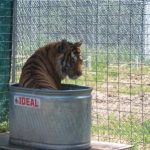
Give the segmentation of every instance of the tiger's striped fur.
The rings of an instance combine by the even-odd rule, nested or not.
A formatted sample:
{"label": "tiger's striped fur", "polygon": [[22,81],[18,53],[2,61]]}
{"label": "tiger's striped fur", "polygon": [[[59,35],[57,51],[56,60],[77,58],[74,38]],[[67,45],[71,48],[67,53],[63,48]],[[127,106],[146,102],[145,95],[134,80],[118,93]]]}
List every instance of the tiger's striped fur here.
{"label": "tiger's striped fur", "polygon": [[42,47],[35,51],[35,53],[27,60],[22,69],[22,72],[20,77],[19,84],[21,87],[32,88],[50,88],[57,89],[61,88],[61,80],[62,80],[67,76],[72,79],[76,79],[78,77],[82,75],[82,60],[81,56],[80,51],[81,42],[73,43],[67,42],[66,40],[62,40],[62,41],[50,43]]}

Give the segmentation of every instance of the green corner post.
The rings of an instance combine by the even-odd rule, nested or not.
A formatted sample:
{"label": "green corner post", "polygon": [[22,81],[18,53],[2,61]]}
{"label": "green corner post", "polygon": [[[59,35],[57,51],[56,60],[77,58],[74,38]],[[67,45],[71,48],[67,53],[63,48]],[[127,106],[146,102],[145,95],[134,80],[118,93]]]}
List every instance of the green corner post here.
{"label": "green corner post", "polygon": [[8,94],[9,82],[10,78],[11,66],[11,62],[12,44],[12,34],[13,16],[13,0],[0,0],[0,123],[8,120],[8,98],[9,100]]}

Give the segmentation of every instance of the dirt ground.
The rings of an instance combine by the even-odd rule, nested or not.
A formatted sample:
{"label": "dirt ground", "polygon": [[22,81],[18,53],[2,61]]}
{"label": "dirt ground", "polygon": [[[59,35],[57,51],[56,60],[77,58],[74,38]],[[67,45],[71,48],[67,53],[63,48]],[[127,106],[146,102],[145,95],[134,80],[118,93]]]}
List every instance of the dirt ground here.
{"label": "dirt ground", "polygon": [[[138,115],[145,118],[146,119],[150,118],[150,94],[138,95],[121,95],[113,94],[101,93],[97,91],[93,91],[92,94],[93,103],[92,104],[93,110],[98,113],[99,111],[102,112],[102,110],[104,110],[103,112],[111,112],[118,113],[116,112],[125,113],[123,114],[128,113]],[[105,111],[106,109],[107,111]],[[103,115],[105,115],[104,113]]]}

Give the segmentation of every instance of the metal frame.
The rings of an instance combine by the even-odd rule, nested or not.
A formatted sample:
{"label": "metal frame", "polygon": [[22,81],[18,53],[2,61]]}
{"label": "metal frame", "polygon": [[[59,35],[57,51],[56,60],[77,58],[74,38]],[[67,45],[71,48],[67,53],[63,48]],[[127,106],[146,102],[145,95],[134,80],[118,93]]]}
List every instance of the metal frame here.
{"label": "metal frame", "polygon": [[[150,14],[146,14],[144,9],[146,5],[149,5],[146,0],[127,0],[114,0],[115,4],[113,4],[113,0],[84,0],[80,1],[76,0],[52,0],[54,1],[26,0],[15,0],[16,6],[14,9],[15,14],[14,19],[13,49],[12,62],[12,82],[17,82],[19,78],[18,72],[21,71],[21,67],[32,52],[37,48],[47,42],[64,38],[75,41],[82,39],[84,52],[83,53],[85,66],[84,69],[84,76],[75,82],[68,80],[64,82],[88,85],[94,87],[93,98],[93,137],[97,140],[103,140],[113,142],[120,142],[134,144],[134,134],[140,134],[139,136],[140,140],[137,145],[146,148],[149,144],[144,140],[148,133],[144,133],[144,129],[150,118],[150,115],[148,111],[149,90],[145,80],[149,83],[148,79],[143,77],[150,77],[150,71],[145,72],[145,68],[150,66],[150,62],[146,62],[144,58],[146,55],[150,55],[150,53],[146,54],[144,52],[145,41],[144,36],[150,34],[145,32],[145,25],[144,20],[145,16]],[[142,121],[141,126],[136,127],[133,116],[138,116],[139,122]],[[139,130],[143,130],[143,133],[138,132],[134,132],[135,129]],[[123,122],[123,116],[129,120]],[[125,129],[129,134],[122,133]],[[128,129],[126,129],[127,123],[129,123]],[[137,111],[136,108],[137,104],[139,106]],[[138,73],[134,73],[136,68]],[[137,6],[141,4],[141,8]],[[92,66],[92,68],[88,68],[88,66]],[[114,123],[117,127],[115,129]]]}

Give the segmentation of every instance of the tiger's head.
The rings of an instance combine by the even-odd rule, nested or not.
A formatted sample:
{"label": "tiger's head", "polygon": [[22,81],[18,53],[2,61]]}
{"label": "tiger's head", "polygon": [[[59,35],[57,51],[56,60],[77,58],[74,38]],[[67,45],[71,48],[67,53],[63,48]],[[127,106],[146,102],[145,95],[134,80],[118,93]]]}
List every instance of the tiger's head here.
{"label": "tiger's head", "polygon": [[57,70],[59,75],[61,79],[63,79],[67,76],[71,79],[76,79],[80,76],[82,75],[82,66],[83,60],[82,60],[80,47],[82,43],[80,42],[72,43],[65,40],[62,40],[59,45],[58,48]]}

